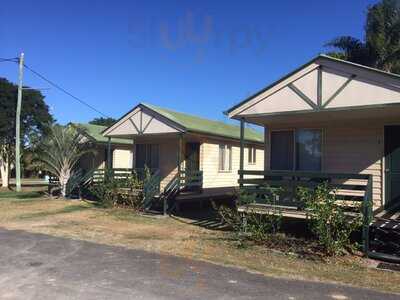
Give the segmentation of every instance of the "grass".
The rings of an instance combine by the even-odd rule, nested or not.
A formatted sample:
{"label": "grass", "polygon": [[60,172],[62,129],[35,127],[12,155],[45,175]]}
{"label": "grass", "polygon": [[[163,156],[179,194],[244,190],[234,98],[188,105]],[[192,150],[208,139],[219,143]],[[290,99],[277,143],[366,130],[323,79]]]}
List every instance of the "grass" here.
{"label": "grass", "polygon": [[14,191],[1,191],[0,194],[0,201],[4,199],[15,200],[13,201],[28,199],[33,199],[38,198],[43,196],[43,193],[40,191],[23,191],[19,193],[18,193]]}
{"label": "grass", "polygon": [[211,222],[200,222],[186,218],[152,218],[136,215],[132,211],[124,209],[109,209],[101,208],[90,202],[49,199],[37,194],[26,193],[14,198],[7,192],[0,192],[0,226],[10,229],[17,229],[71,238],[86,240],[109,245],[115,245],[202,260],[225,265],[233,265],[270,276],[318,281],[335,282],[373,289],[400,293],[400,273],[378,270],[369,266],[369,261],[360,257],[353,256],[331,259],[326,262],[301,258],[292,254],[273,251],[259,245],[250,245],[245,248],[238,248],[230,232],[219,230],[213,230],[203,225]]}

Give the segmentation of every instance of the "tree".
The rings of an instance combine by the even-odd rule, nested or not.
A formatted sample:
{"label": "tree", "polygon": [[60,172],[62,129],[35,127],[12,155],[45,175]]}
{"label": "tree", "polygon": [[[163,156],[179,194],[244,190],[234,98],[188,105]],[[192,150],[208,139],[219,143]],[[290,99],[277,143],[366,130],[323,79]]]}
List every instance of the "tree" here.
{"label": "tree", "polygon": [[[4,78],[0,78],[0,171],[3,187],[8,187],[10,171],[10,165],[14,159],[15,143],[15,125],[17,97],[17,93],[18,87]],[[44,101],[44,97],[39,90],[27,89],[23,91],[21,118],[21,144],[23,148],[34,148],[37,143],[46,133],[49,124],[54,121],[49,112],[49,108]]]}
{"label": "tree", "polygon": [[117,121],[116,119],[109,117],[107,118],[101,117],[97,118],[94,118],[91,122],[90,120],[89,124],[98,125],[109,127],[116,123]]}
{"label": "tree", "polygon": [[368,7],[367,17],[365,27],[365,38],[362,40],[349,36],[345,36],[337,37],[329,42],[324,46],[336,48],[337,51],[327,53],[328,55],[376,68],[389,72],[400,73],[400,0],[384,0],[374,5]]}
{"label": "tree", "polygon": [[58,178],[61,189],[61,193],[63,197],[67,197],[67,188],[70,180],[77,176],[79,171],[78,166],[79,159],[85,154],[94,152],[92,144],[84,137],[83,133],[72,126],[65,126],[55,125],[50,128],[50,133],[41,143],[38,148],[37,155],[37,160],[43,164],[44,169]]}

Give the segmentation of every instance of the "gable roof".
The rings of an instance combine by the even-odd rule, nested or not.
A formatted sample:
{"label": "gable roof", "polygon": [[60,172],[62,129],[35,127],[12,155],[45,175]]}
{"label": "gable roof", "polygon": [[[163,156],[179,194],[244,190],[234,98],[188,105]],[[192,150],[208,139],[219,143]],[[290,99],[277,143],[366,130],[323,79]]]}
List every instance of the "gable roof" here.
{"label": "gable roof", "polygon": [[291,72],[272,83],[267,86],[259,91],[233,106],[223,113],[233,118],[238,112],[236,111],[241,108],[247,104],[255,98],[259,96],[273,88],[282,83],[290,80],[296,74],[310,66],[319,62],[326,62],[341,65],[344,67],[352,67],[364,72],[368,72],[383,76],[390,80],[400,81],[400,75],[384,71],[374,68],[351,62],[332,57],[324,54],[320,54]]}
{"label": "gable roof", "polygon": [[[119,122],[124,120],[130,114],[139,108],[143,108],[148,110],[165,119],[176,126],[180,130],[184,132],[189,132],[235,139],[240,139],[240,127],[238,126],[232,125],[219,121],[212,120],[172,110],[145,103],[140,103],[116,122],[115,127]],[[263,143],[264,139],[264,135],[262,133],[250,128],[245,128],[244,136],[245,140],[259,143]],[[107,135],[109,130],[113,128],[114,125],[103,131],[103,134]]]}
{"label": "gable roof", "polygon": [[[86,123],[69,123],[73,126],[78,129],[83,129],[85,135],[93,140],[97,143],[108,143],[108,137],[105,137],[102,133],[107,127],[105,126],[97,125]],[[132,145],[132,142],[133,143],[131,139],[115,138],[111,138],[111,143],[114,144],[127,144]]]}

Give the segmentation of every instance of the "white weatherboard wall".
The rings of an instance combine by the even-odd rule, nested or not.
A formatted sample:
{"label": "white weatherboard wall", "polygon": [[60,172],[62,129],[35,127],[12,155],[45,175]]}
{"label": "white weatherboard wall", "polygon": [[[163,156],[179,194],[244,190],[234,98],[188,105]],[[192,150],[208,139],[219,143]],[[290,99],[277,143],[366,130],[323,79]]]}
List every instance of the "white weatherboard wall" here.
{"label": "white weatherboard wall", "polygon": [[[203,172],[203,188],[231,187],[238,186],[238,181],[239,177],[238,173],[240,162],[240,148],[239,143],[213,140],[206,140],[201,144],[200,151],[200,168]],[[232,171],[219,171],[219,144],[227,144],[232,146]],[[264,150],[260,145],[256,146],[256,164],[248,164],[248,145],[246,144],[244,155],[244,170],[264,170]]]}

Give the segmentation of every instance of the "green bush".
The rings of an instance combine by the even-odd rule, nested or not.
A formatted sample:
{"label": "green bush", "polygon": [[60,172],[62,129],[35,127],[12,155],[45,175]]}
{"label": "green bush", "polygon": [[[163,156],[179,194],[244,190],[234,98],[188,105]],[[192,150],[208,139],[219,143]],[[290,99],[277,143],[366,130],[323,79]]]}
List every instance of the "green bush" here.
{"label": "green bush", "polygon": [[310,229],[317,238],[320,246],[327,255],[336,255],[343,254],[346,249],[353,249],[355,245],[351,243],[350,236],[355,230],[359,229],[362,224],[362,214],[358,214],[357,217],[346,215],[345,211],[345,207],[338,202],[336,190],[330,189],[327,183],[324,183],[319,185],[314,189],[299,187],[297,193],[299,200],[303,201],[307,212],[307,216],[310,220]]}
{"label": "green bush", "polygon": [[[236,234],[236,235],[240,240],[244,236],[248,239],[255,241],[263,241],[270,238],[270,237],[278,232],[281,226],[282,220],[282,215],[281,210],[273,206],[266,214],[260,214],[252,211],[251,204],[255,204],[257,199],[257,195],[253,193],[248,193],[244,191],[240,191],[238,197],[240,205],[249,205],[250,211],[244,214],[238,212],[238,208],[236,202],[235,205],[230,207],[226,206],[215,207],[219,215],[224,222],[229,225]],[[263,199],[263,202],[267,204],[274,204],[276,197],[277,190],[271,189],[269,194],[272,195],[267,199]]]}
{"label": "green bush", "polygon": [[102,206],[106,207],[119,206],[123,206],[132,208],[136,210],[143,210],[143,180],[139,179],[136,173],[134,173],[130,176],[126,178],[118,178],[118,176],[111,176],[106,173],[102,181],[91,184],[88,189],[89,189],[90,194],[94,196],[99,202]]}

